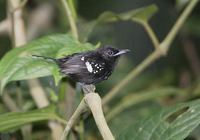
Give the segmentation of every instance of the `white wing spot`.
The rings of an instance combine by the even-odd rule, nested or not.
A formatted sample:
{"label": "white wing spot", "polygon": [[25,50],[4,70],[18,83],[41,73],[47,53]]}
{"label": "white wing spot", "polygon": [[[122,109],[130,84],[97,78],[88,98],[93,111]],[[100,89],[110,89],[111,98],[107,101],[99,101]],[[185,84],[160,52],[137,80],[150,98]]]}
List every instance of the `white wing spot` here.
{"label": "white wing spot", "polygon": [[91,64],[87,61],[85,64],[86,64],[87,69],[91,74],[93,71],[93,69]]}
{"label": "white wing spot", "polygon": [[84,57],[81,57],[81,60],[84,61]]}
{"label": "white wing spot", "polygon": [[193,109],[192,108],[191,113],[194,113],[195,111],[195,109]]}

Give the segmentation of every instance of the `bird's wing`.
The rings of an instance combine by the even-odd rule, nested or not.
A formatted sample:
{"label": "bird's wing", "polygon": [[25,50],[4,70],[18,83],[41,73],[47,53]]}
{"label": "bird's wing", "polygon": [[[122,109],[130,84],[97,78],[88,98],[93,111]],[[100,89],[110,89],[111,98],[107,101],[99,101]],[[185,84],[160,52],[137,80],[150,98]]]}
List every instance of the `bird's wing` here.
{"label": "bird's wing", "polygon": [[86,69],[85,64],[82,60],[81,62],[81,58],[82,56],[80,55],[75,55],[71,57],[66,60],[64,60],[60,59],[60,63],[59,65],[61,69],[61,72],[64,74],[72,74],[84,72]]}

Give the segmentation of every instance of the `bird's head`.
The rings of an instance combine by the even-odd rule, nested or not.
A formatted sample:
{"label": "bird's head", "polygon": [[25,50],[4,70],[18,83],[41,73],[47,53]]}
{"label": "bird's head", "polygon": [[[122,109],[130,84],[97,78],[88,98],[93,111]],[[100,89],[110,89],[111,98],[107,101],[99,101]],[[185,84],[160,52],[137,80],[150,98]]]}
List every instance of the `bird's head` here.
{"label": "bird's head", "polygon": [[109,60],[115,60],[120,56],[124,54],[125,54],[131,50],[125,49],[118,49],[107,45],[107,46],[102,47],[98,49],[97,50],[97,51],[104,59]]}

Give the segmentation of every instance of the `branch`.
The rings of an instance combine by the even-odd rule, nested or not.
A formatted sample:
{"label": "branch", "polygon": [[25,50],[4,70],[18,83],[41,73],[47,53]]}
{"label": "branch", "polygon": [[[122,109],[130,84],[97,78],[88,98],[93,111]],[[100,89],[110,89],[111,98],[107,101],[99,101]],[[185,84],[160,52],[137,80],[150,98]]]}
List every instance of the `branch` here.
{"label": "branch", "polygon": [[98,128],[99,129],[102,136],[104,140],[115,140],[114,137],[111,132],[108,126],[103,113],[102,107],[101,100],[100,96],[96,93],[87,93],[85,97],[85,101],[90,109],[92,113]]}
{"label": "branch", "polygon": [[106,122],[102,109],[101,99],[99,95],[96,93],[94,93],[95,87],[96,86],[90,85],[85,85],[87,86],[83,86],[83,90],[85,94],[85,95],[78,107],[72,116],[69,120],[62,135],[60,140],[65,140],[65,139],[68,135],[71,129],[75,124],[78,120],[81,114],[87,110],[88,108],[89,107],[92,113],[98,128],[104,140],[114,140],[114,138]]}
{"label": "branch", "polygon": [[150,26],[148,22],[140,22],[143,26],[148,34],[152,42],[155,49],[159,49],[159,41],[157,37],[154,32]]}
{"label": "branch", "polygon": [[71,117],[67,123],[67,124],[64,131],[63,132],[62,136],[61,136],[60,140],[65,140],[69,133],[72,128],[79,119],[81,114],[87,110],[87,104],[86,106],[85,102],[83,98],[81,102],[79,105],[76,110]]}
{"label": "branch", "polygon": [[67,1],[68,0],[61,0],[61,1],[64,6],[65,11],[67,14],[67,15],[70,25],[73,36],[78,40],[78,33],[75,21],[70,9],[69,5]]}
{"label": "branch", "polygon": [[[103,105],[107,104],[117,93],[127,85],[130,81],[134,79],[147,67],[159,58],[166,55],[164,54],[168,54],[167,53],[171,44],[179,30],[191,12],[194,8],[198,1],[199,0],[191,0],[188,5],[178,19],[168,34],[164,40],[158,47],[160,49],[155,49],[155,51],[151,54],[142,62],[134,69],[119,83],[108,93],[106,95],[103,99]],[[160,51],[161,50],[163,51]]]}
{"label": "branch", "polygon": [[200,0],[190,0],[189,4],[187,6],[183,12],[174,25],[171,29],[170,31],[164,40],[160,45],[160,48],[161,46],[163,50],[167,52],[172,42],[180,29],[190,14],[199,1]]}
{"label": "branch", "polygon": [[25,6],[28,1],[29,0],[23,0],[20,4],[11,11],[12,13],[18,10],[20,10]]}
{"label": "branch", "polygon": [[5,93],[4,95],[3,93],[2,100],[3,102],[7,108],[11,111],[20,111],[20,110],[15,102],[15,100],[13,100],[11,96],[10,97],[9,93]]}
{"label": "branch", "polygon": [[[12,32],[13,38],[12,36],[14,47],[18,47],[26,43],[26,37],[25,24],[22,17],[22,10],[20,9],[12,13],[11,14],[10,18],[11,18],[12,31]],[[12,9],[7,11],[12,11],[13,8],[14,10],[14,8],[19,6],[19,1],[17,0],[10,0],[10,3],[9,8]]]}

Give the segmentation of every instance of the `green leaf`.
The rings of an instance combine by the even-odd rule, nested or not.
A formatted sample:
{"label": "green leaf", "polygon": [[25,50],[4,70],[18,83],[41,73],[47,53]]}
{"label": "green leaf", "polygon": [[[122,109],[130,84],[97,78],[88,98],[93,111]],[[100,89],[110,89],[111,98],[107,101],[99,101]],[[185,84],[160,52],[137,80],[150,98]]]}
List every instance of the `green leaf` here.
{"label": "green leaf", "polygon": [[32,55],[38,55],[51,57],[56,58],[61,57],[72,54],[73,53],[80,52],[88,50],[94,49],[98,46],[94,46],[88,43],[82,44],[70,36],[66,34],[60,34],[56,35],[53,35],[45,37],[42,38],[29,43],[21,47],[13,49],[6,54],[2,59],[0,62],[0,85],[1,91],[2,91],[6,84],[11,81],[30,79],[44,76],[53,75],[56,83],[62,78],[61,74],[60,74],[58,66],[53,62],[40,59],[32,57]]}
{"label": "green leaf", "polygon": [[56,113],[56,107],[53,105],[52,105],[45,108],[39,109],[33,110],[35,111],[19,112],[13,112],[7,113],[0,115],[0,132],[10,131],[14,129],[16,129],[24,125],[29,123],[36,122],[40,121],[53,119],[54,120],[62,120]]}
{"label": "green leaf", "polygon": [[182,140],[186,138],[200,123],[200,100],[196,100],[196,101],[185,103],[168,108],[158,112],[155,112],[154,115],[150,116],[147,118],[143,119],[136,123],[131,125],[123,131],[119,138],[121,140]]}
{"label": "green leaf", "polygon": [[129,11],[125,13],[118,14],[111,12],[106,12],[101,15],[98,19],[98,22],[102,23],[103,22],[114,22],[120,20],[131,20],[139,22],[147,22],[158,10],[157,6],[153,4],[154,5],[152,5],[145,7]]}
{"label": "green leaf", "polygon": [[148,22],[148,21],[158,10],[157,6],[153,4],[148,6],[136,9],[123,13],[116,13],[108,11],[103,13],[99,16],[97,20],[94,20],[86,23],[82,21],[79,21],[79,23],[80,23],[78,27],[80,32],[79,32],[81,40],[86,41],[94,28],[97,24],[101,24],[105,23],[116,22],[122,20],[131,20],[140,23]]}

